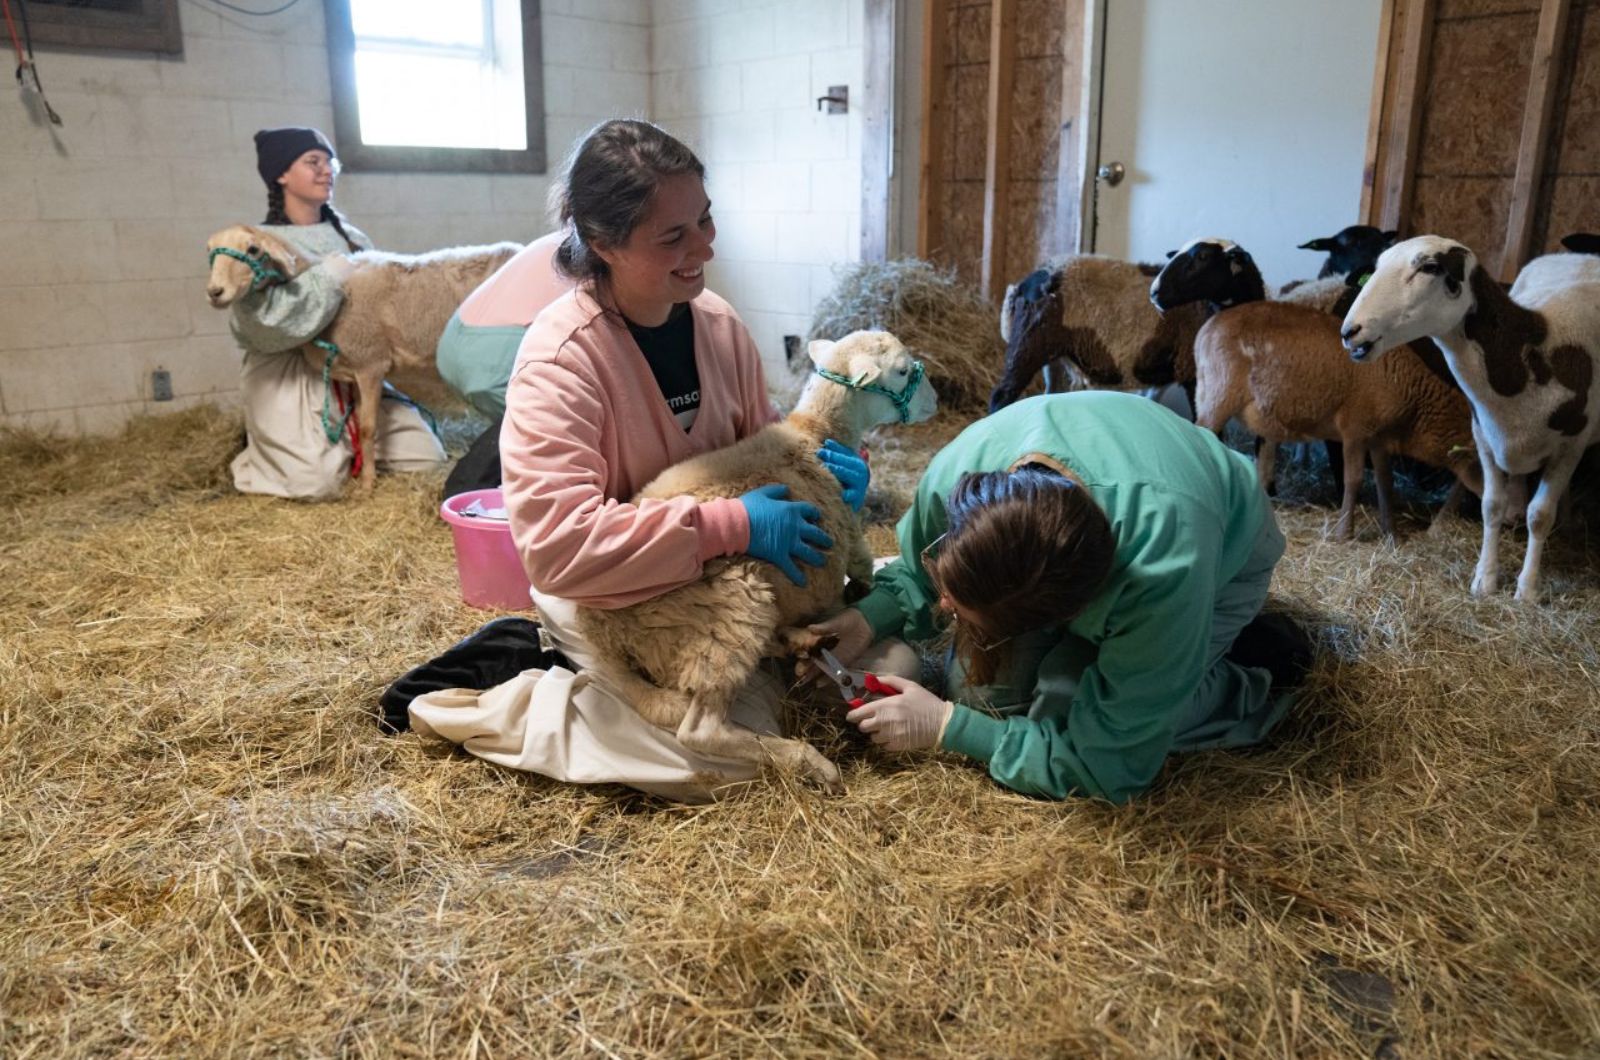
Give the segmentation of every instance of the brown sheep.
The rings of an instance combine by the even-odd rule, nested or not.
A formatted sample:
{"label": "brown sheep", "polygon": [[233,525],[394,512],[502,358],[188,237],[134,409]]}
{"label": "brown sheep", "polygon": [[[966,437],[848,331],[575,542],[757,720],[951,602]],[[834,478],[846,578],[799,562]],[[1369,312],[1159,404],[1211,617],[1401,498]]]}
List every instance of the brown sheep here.
{"label": "brown sheep", "polygon": [[790,416],[731,446],[672,466],[639,491],[638,497],[692,496],[701,499],[734,497],[773,481],[788,486],[792,499],[809,501],[822,511],[819,526],[835,540],[822,568],[806,568],[807,585],[797,587],[773,565],[742,555],[707,562],[700,580],[621,609],[578,608],[578,624],[598,657],[595,672],[652,724],[675,731],[685,746],[704,754],[773,764],[836,790],[841,784],[837,768],[806,742],[754,733],[727,718],[736,693],[765,656],[794,654],[817,646],[816,637],[803,626],[840,608],[845,576],[870,581],[872,557],[865,546],[860,519],[843,501],[837,481],[814,454],[829,437],[855,449],[866,431],[881,424],[925,421],[936,411],[937,397],[922,377],[922,368],[888,332],[854,332],[835,343],[817,339],[809,348],[816,368],[836,378],[813,375]]}
{"label": "brown sheep", "polygon": [[1415,357],[1391,357],[1373,365],[1358,365],[1342,354],[1339,319],[1318,310],[1262,300],[1235,307],[1209,320],[1196,337],[1197,423],[1220,434],[1228,419],[1236,415],[1266,442],[1258,454],[1260,480],[1270,482],[1276,443],[1292,440],[1335,439],[1345,446],[1343,503],[1335,529],[1336,540],[1349,539],[1367,455],[1372,459],[1377,486],[1380,524],[1386,536],[1392,536],[1390,455],[1399,453],[1435,466],[1449,468],[1467,488],[1481,494],[1482,477],[1473,440],[1470,408],[1462,392],[1445,384]]}
{"label": "brown sheep", "polygon": [[[504,242],[491,245],[447,248],[420,255],[405,255],[366,250],[349,256],[356,267],[345,282],[343,302],[337,316],[319,338],[336,349],[307,344],[301,351],[310,365],[320,372],[328,368],[332,380],[351,383],[356,387],[355,417],[361,440],[374,438],[384,378],[404,369],[437,376],[435,347],[453,312],[478,285],[522,248],[520,244]],[[249,291],[265,283],[285,283],[312,264],[286,244],[261,228],[239,225],[219,231],[207,240],[213,264],[208,281],[208,299],[215,308],[224,308]],[[375,461],[363,460],[360,476],[361,489],[371,489],[375,476]],[[257,261],[256,268],[225,250]]]}

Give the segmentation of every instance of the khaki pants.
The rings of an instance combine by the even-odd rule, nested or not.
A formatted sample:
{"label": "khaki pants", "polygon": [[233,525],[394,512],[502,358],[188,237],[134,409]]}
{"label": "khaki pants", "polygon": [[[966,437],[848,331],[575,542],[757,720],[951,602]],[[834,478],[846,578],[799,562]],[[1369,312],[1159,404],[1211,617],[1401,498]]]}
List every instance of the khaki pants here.
{"label": "khaki pants", "polygon": [[[337,444],[328,442],[322,421],[326,388],[320,372],[313,369],[298,351],[273,354],[246,353],[241,372],[241,388],[248,445],[231,463],[234,484],[238,491],[309,500],[337,497],[349,475],[354,453],[347,431]],[[403,402],[386,398],[380,405],[376,440],[363,440],[367,459],[374,459],[379,471],[426,471],[441,467],[446,458],[439,440],[416,409]],[[329,396],[329,415],[337,418],[337,405]]]}
{"label": "khaki pants", "polygon": [[[528,671],[488,691],[447,690],[418,697],[409,708],[414,729],[456,743],[472,754],[501,765],[573,783],[620,783],[660,796],[690,802],[709,800],[718,787],[755,778],[759,768],[747,761],[703,756],[683,746],[672,732],[650,724],[591,672],[593,652],[576,632],[575,606],[568,600],[534,592],[533,599],[551,643],[579,669],[576,674],[561,667]],[[759,669],[737,696],[730,717],[736,722],[760,733],[780,734],[779,708],[786,686],[770,672]],[[919,661],[916,652],[899,640],[880,642],[856,665],[873,671],[917,677]]]}

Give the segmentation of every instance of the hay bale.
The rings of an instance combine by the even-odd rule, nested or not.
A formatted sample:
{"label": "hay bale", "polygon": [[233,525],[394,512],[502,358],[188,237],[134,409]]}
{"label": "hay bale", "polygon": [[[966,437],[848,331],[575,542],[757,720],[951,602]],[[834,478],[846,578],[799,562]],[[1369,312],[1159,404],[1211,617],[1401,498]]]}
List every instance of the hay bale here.
{"label": "hay bale", "polygon": [[942,407],[957,409],[982,409],[1003,365],[1004,346],[999,337],[999,314],[975,287],[960,281],[953,269],[940,269],[923,260],[911,258],[879,263],[863,262],[840,269],[834,290],[815,307],[808,339],[836,339],[858,329],[888,330],[924,361],[929,378],[938,389]]}

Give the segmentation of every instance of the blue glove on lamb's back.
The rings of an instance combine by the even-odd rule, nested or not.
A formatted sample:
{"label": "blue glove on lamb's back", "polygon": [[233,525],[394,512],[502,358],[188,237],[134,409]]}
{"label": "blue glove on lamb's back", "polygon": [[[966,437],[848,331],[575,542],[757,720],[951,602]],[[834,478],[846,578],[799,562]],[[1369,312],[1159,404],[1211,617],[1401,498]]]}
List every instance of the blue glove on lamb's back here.
{"label": "blue glove on lamb's back", "polygon": [[817,549],[831,549],[834,540],[815,523],[821,512],[808,502],[786,500],[789,490],[787,485],[772,483],[748,492],[739,498],[747,511],[750,527],[750,542],[745,551],[749,555],[774,564],[797,585],[806,585],[806,577],[794,560],[800,560],[812,566],[822,566],[826,559]]}
{"label": "blue glove on lamb's back", "polygon": [[843,498],[853,511],[859,512],[864,504],[870,479],[870,470],[868,464],[858,453],[832,438],[825,440],[823,447],[815,455],[840,483]]}

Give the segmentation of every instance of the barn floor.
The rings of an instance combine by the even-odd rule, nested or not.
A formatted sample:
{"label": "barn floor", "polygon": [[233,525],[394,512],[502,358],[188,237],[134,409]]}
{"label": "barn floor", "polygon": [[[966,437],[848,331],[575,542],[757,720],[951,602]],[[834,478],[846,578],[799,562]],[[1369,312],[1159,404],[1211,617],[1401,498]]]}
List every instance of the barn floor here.
{"label": "barn floor", "polygon": [[[1595,1054],[1600,1015],[1600,556],[1569,532],[1548,555],[1549,606],[1467,596],[1478,527],[1466,519],[1433,536],[1412,521],[1397,548],[1380,543],[1369,515],[1352,546],[1324,540],[1330,510],[1279,500],[1290,545],[1275,591],[1313,625],[1324,652],[1301,709],[1267,750],[1179,759],[1157,792],[1135,805],[1047,804],[1009,794],[957,758],[881,760],[822,708],[797,709],[804,732],[843,764],[847,795],[762,785],[711,807],[678,808],[615,788],[580,790],[509,772],[414,736],[381,737],[369,714],[384,684],[487,619],[457,600],[450,537],[436,514],[439,477],[382,480],[370,499],[309,507],[234,494],[226,483],[238,419],[203,409],[139,424],[111,443],[0,436],[0,1055],[11,1056],[540,1055],[1223,1056],[1564,1057]],[[874,456],[887,520],[932,446],[960,425],[947,418],[901,436]]]}

